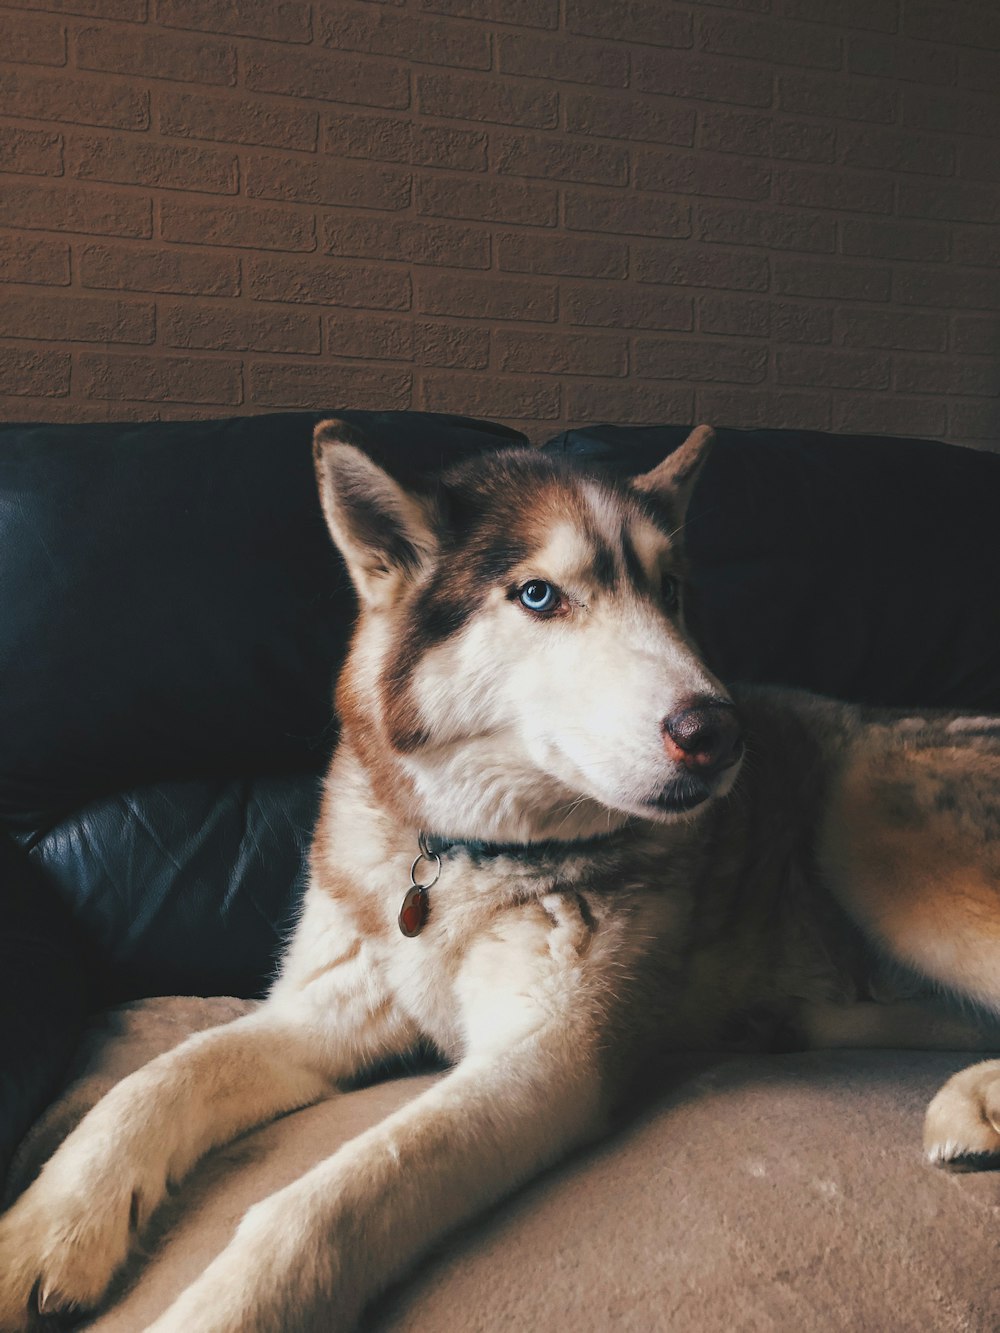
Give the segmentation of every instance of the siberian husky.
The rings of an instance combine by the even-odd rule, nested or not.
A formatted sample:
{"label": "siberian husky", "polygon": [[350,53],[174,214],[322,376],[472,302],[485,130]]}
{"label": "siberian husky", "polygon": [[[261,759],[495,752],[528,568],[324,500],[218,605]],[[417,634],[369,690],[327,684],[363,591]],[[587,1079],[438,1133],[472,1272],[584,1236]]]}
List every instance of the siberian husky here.
{"label": "siberian husky", "polygon": [[[908,974],[994,1011],[1000,1008],[1000,723],[976,717],[887,714],[786,691],[729,691],[707,670],[685,629],[684,509],[712,435],[702,426],[668,459],[627,485],[527,449],[486,454],[448,469],[433,489],[405,490],[369,458],[348,426],[332,420],[316,428],[315,451],[322,508],[360,596],[360,619],[336,697],[342,732],[325,790],[302,915],[268,999],[252,1014],[192,1038],[119,1083],[78,1126],[0,1224],[0,1328],[24,1330],[37,1315],[97,1307],[149,1214],[206,1151],[269,1119],[329,1096],[367,1067],[428,1042],[454,1067],[443,1080],[246,1214],[228,1246],[153,1325],[157,1333],[285,1333],[350,1329],[368,1300],[444,1234],[602,1131],[636,1071],[683,1049],[920,1044],[977,1048],[976,1030],[921,1005],[871,1003],[876,959],[895,960]],[[924,1147],[932,1161],[959,1164],[1000,1155],[1000,1061],[986,1061],[951,1079],[929,1107]]]}

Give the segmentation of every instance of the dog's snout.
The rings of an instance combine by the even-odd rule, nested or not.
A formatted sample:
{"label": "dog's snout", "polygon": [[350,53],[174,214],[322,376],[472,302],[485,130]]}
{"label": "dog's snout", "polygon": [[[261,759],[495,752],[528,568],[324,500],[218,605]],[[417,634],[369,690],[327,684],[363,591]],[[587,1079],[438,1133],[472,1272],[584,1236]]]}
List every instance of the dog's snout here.
{"label": "dog's snout", "polygon": [[669,757],[693,773],[709,777],[731,766],[742,753],[742,730],[738,714],[733,704],[713,697],[701,697],[685,701],[685,705],[665,718],[662,725],[664,747]]}

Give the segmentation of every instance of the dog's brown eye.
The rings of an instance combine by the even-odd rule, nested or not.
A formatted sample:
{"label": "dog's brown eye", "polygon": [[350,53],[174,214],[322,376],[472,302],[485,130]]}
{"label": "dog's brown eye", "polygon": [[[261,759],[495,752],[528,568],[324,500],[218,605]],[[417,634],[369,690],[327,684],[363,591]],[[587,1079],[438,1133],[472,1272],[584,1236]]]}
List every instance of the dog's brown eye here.
{"label": "dog's brown eye", "polygon": [[521,587],[518,592],[519,601],[528,610],[541,615],[550,614],[559,608],[561,601],[561,595],[555,585],[543,580],[532,580]]}
{"label": "dog's brown eye", "polygon": [[680,598],[680,581],[674,576],[665,574],[662,579],[661,590],[661,599],[665,607],[669,610],[675,609],[679,606]]}

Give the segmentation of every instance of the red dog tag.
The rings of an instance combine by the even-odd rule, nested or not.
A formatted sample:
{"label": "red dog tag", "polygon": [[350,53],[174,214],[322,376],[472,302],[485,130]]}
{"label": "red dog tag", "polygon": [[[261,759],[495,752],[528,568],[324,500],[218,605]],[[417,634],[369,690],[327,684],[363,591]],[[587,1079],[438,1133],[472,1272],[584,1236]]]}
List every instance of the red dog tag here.
{"label": "red dog tag", "polygon": [[428,897],[425,887],[414,884],[407,892],[402,902],[398,917],[399,929],[404,936],[413,937],[419,934],[425,924],[428,913]]}

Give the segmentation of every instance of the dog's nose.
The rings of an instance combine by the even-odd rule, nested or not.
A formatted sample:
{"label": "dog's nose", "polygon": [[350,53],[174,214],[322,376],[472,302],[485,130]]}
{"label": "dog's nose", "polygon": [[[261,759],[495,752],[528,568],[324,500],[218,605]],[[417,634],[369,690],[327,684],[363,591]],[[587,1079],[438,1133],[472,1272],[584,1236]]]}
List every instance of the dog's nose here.
{"label": "dog's nose", "polygon": [[694,773],[709,777],[731,766],[740,756],[743,746],[741,724],[734,704],[711,697],[687,700],[685,706],[668,716],[662,724],[664,746],[668,757]]}

